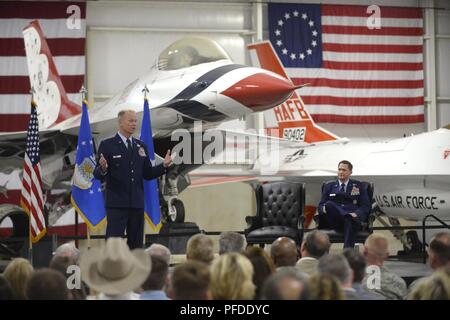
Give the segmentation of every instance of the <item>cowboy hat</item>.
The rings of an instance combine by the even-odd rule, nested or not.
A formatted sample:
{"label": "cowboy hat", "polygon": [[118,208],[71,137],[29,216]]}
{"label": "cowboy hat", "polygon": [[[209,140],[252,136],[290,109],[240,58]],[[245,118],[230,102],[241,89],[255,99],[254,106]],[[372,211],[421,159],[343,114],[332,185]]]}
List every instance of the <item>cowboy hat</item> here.
{"label": "cowboy hat", "polygon": [[151,260],[149,255],[142,249],[130,250],[125,242],[122,238],[108,238],[105,247],[91,249],[82,255],[80,264],[82,280],[86,282],[90,287],[105,294],[114,295],[124,294],[137,288],[142,285],[147,278],[151,270]]}

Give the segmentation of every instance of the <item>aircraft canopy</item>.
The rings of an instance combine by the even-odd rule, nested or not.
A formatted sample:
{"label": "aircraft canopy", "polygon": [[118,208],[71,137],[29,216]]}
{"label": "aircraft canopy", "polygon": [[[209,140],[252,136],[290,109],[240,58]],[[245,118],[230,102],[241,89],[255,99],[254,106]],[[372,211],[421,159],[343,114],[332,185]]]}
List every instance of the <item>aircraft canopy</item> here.
{"label": "aircraft canopy", "polygon": [[175,70],[192,66],[203,63],[216,61],[218,60],[227,59],[231,60],[230,58],[223,48],[214,41],[210,39],[199,37],[188,37],[176,41],[164,50],[163,50],[158,59],[158,70]]}

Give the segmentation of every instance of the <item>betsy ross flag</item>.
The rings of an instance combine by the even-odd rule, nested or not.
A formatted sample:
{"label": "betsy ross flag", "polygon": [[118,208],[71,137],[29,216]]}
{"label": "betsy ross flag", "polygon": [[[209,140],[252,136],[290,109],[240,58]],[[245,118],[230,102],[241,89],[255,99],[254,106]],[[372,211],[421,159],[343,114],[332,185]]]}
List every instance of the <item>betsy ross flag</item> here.
{"label": "betsy ross flag", "polygon": [[292,81],[296,84],[311,84],[300,91],[305,104],[315,121],[323,122],[369,124],[384,123],[415,123],[424,121],[423,48],[423,26],[422,11],[418,8],[380,7],[380,28],[376,30],[371,22],[373,13],[367,13],[368,6],[278,4],[269,3],[269,22],[270,40]]}
{"label": "betsy ross flag", "polygon": [[[162,225],[161,223],[161,219],[158,184],[158,180],[156,178],[151,180],[144,180],[144,215],[151,228],[156,231],[159,231]],[[148,156],[153,167],[156,166],[153,140],[149,107],[147,98],[144,98],[144,110],[143,114],[140,139],[147,145],[148,151]]]}
{"label": "betsy ross flag", "polygon": [[106,211],[104,205],[104,201],[101,186],[101,182],[95,178],[93,173],[96,165],[96,160],[93,145],[86,100],[83,100],[82,109],[82,115],[80,125],[77,148],[76,161],[72,182],[72,187],[71,202],[75,209],[83,218],[91,231],[95,231],[106,222]]}
{"label": "betsy ross flag", "polygon": [[33,243],[38,241],[46,234],[46,228],[44,212],[44,202],[41,175],[40,156],[39,133],[39,128],[36,108],[36,104],[32,100],[31,107],[31,115],[28,127],[26,145],[26,151],[24,157],[24,163],[20,203],[22,207],[29,215],[30,231],[30,236]]}

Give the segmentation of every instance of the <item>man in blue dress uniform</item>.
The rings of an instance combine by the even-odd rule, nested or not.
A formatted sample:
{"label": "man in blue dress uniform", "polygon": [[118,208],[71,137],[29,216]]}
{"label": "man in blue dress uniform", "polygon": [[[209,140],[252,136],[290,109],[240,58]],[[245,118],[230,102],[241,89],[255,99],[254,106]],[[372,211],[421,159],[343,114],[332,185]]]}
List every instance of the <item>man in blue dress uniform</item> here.
{"label": "man in blue dress uniform", "polygon": [[148,157],[147,147],[142,141],[132,137],[137,127],[137,117],[134,110],[123,110],[118,113],[118,133],[113,137],[103,140],[100,144],[97,155],[98,160],[93,176],[102,181],[106,181],[105,207],[107,212],[107,221],[106,238],[113,237],[123,237],[126,229],[128,244],[131,249],[143,247],[144,213],[144,202],[143,179],[150,180],[158,177],[164,174],[172,163],[170,149],[166,154],[163,164],[153,167]]}
{"label": "man in blue dress uniform", "polygon": [[344,248],[350,247],[354,247],[356,234],[361,228],[361,222],[367,222],[371,204],[366,189],[362,185],[360,181],[350,179],[353,166],[349,161],[345,160],[338,163],[338,180],[327,183],[323,188],[321,200],[318,206],[319,216],[319,226],[331,228],[344,233]]}

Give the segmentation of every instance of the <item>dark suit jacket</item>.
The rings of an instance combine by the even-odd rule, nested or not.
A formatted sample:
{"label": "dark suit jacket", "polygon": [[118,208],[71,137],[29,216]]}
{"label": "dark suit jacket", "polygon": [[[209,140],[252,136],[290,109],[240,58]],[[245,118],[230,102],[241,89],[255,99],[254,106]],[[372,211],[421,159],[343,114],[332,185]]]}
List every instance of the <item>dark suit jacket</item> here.
{"label": "dark suit jacket", "polygon": [[337,203],[348,212],[355,212],[361,221],[367,221],[371,206],[367,190],[362,185],[360,181],[350,179],[345,193],[340,192],[340,184],[338,180],[327,183],[323,189],[321,201],[318,206],[318,210],[321,215],[323,212],[323,207],[327,201],[333,201]]}
{"label": "dark suit jacket", "polygon": [[[113,137],[103,140],[100,144],[97,155],[97,166],[94,171],[94,176],[101,181],[106,181],[105,207],[116,208],[144,208],[143,185],[143,179],[150,180],[163,175],[166,171],[163,164],[153,167],[148,157],[148,153],[147,146],[141,141],[133,137],[132,141],[133,149],[131,158],[126,146],[118,134]],[[108,166],[106,174],[102,173],[101,167],[98,162],[101,154],[107,159]]]}

